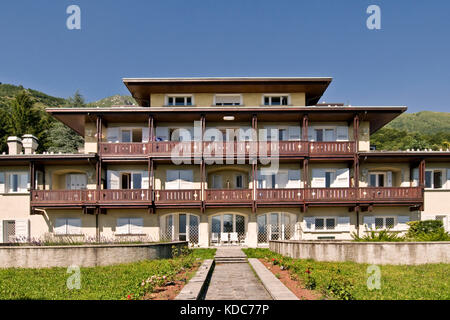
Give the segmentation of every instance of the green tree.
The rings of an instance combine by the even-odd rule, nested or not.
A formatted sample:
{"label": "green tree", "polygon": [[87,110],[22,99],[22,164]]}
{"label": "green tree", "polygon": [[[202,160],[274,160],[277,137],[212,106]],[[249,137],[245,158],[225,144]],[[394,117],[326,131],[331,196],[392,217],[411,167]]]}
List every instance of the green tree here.
{"label": "green tree", "polygon": [[30,97],[26,91],[21,91],[12,101],[8,109],[8,113],[6,116],[6,128],[8,134],[20,137],[24,134],[36,134],[40,132],[41,127],[40,129],[37,125],[40,119],[38,110],[35,108],[33,108],[33,102]]}

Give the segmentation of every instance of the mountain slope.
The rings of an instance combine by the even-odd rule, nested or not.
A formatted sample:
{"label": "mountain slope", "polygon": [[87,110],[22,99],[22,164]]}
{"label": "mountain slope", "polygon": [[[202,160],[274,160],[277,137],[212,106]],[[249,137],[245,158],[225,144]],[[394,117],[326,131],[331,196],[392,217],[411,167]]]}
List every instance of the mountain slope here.
{"label": "mountain slope", "polygon": [[405,113],[400,116],[387,125],[387,127],[399,130],[403,130],[409,132],[416,132],[424,134],[434,134],[440,132],[450,132],[450,112],[442,112],[422,111],[417,113]]}
{"label": "mountain slope", "polygon": [[107,97],[100,100],[89,103],[88,106],[109,107],[113,105],[137,105],[137,104],[136,100],[132,97],[127,95],[112,95],[114,96]]}

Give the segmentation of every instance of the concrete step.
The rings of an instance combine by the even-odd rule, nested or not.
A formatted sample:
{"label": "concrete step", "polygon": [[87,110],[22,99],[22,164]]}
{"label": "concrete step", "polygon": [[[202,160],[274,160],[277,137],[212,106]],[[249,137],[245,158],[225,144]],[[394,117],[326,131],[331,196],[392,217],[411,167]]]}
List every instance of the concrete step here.
{"label": "concrete step", "polygon": [[215,260],[216,263],[247,263],[247,258],[245,257],[216,257]]}

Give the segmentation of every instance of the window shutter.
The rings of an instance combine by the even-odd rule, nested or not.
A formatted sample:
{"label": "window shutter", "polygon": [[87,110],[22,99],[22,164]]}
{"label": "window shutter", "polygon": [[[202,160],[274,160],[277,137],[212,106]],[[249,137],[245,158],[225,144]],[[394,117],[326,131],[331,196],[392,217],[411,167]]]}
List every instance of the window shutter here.
{"label": "window shutter", "polygon": [[346,232],[349,232],[350,230],[350,217],[346,216],[344,217],[338,217],[337,220],[338,226],[338,230]]}
{"label": "window shutter", "polygon": [[180,170],[180,189],[193,189],[193,171],[191,170]]}
{"label": "window shutter", "polygon": [[119,173],[116,171],[107,171],[107,183],[108,189],[120,189],[119,184],[120,186],[120,180]]}
{"label": "window shutter", "polygon": [[202,126],[201,121],[194,121],[194,125],[193,132],[194,141],[202,141]]}
{"label": "window shutter", "polygon": [[15,229],[16,241],[21,242],[28,242],[29,240],[29,221],[28,219],[24,219],[22,220],[15,220]]}
{"label": "window shutter", "polygon": [[3,243],[4,242],[3,235],[3,220],[0,220],[0,243]]}
{"label": "window shutter", "polygon": [[414,168],[413,171],[413,186],[419,186],[419,170],[418,168]]}
{"label": "window shutter", "polygon": [[312,141],[316,140],[314,138],[314,127],[310,126],[308,126],[308,141]]}
{"label": "window shutter", "polygon": [[28,174],[20,174],[19,177],[19,192],[24,192],[22,193],[28,192],[29,185],[28,178]]}
{"label": "window shutter", "polygon": [[375,221],[375,217],[373,216],[364,216],[363,220],[363,224],[368,226],[366,227],[369,229],[375,228],[374,227]]}
{"label": "window shutter", "polygon": [[166,172],[166,176],[165,189],[170,190],[174,190],[179,189],[179,182],[180,174],[178,170],[167,170]]}
{"label": "window shutter", "polygon": [[392,171],[388,171],[387,174],[387,187],[392,187],[392,177],[393,179]]}
{"label": "window shutter", "polygon": [[348,127],[346,126],[339,126],[336,128],[337,136],[337,141],[348,141]]}
{"label": "window shutter", "polygon": [[[447,183],[445,187],[446,189],[450,189],[450,169],[447,169]],[[1,189],[1,185],[0,187]]]}
{"label": "window shutter", "polygon": [[312,231],[313,230],[314,230],[315,221],[315,217],[305,217],[304,220],[305,220],[305,224],[306,230]]}
{"label": "window shutter", "polygon": [[129,233],[132,234],[143,234],[143,218],[130,218],[129,221],[130,228]]}
{"label": "window shutter", "polygon": [[76,235],[80,235],[81,233],[81,219],[77,218],[70,218],[72,219],[67,219],[67,234]]}
{"label": "window shutter", "polygon": [[149,187],[149,178],[148,171],[142,171],[141,178],[142,176],[141,184],[141,188],[144,189],[148,189]]}
{"label": "window shutter", "polygon": [[168,127],[156,127],[156,140],[159,141],[169,141],[169,131]]}
{"label": "window shutter", "polygon": [[289,126],[288,128],[288,132],[289,138],[287,138],[291,141],[300,141],[301,139],[301,134],[300,127],[298,126]]}
{"label": "window shutter", "polygon": [[142,127],[142,142],[149,142],[149,133],[150,129],[148,127],[144,127],[143,129]]}
{"label": "window shutter", "polygon": [[113,143],[118,143],[119,141],[119,128],[117,127],[111,127],[107,129],[107,141]]}
{"label": "window shutter", "polygon": [[[5,174],[4,172],[0,172],[0,193],[5,193]],[[2,229],[1,227],[3,226],[0,226],[1,230]],[[2,237],[0,240],[1,241],[2,241]]]}
{"label": "window shutter", "polygon": [[398,224],[397,229],[402,230],[406,230],[408,229],[408,225],[407,224],[410,220],[409,216],[398,216]]}
{"label": "window shutter", "polygon": [[62,218],[58,218],[55,220],[55,224],[53,230],[53,231],[55,234],[62,235],[66,234],[67,230],[65,229],[67,229],[66,225],[67,219]]}
{"label": "window shutter", "polygon": [[297,170],[288,170],[288,182],[286,186],[286,188],[299,188],[301,187],[300,178],[301,174],[301,170],[299,169]]}
{"label": "window shutter", "polygon": [[116,234],[128,234],[129,232],[129,228],[128,223],[129,225],[129,219],[127,218],[119,218],[117,219]]}
{"label": "window shutter", "polygon": [[277,175],[275,177],[275,184],[276,182],[275,188],[281,189],[286,188],[286,187],[288,183],[288,172],[284,171],[279,171]]}
{"label": "window shutter", "polygon": [[323,169],[313,169],[312,172],[312,176],[311,187],[316,188],[324,188],[325,186],[325,170]]}
{"label": "window shutter", "polygon": [[332,187],[344,188],[348,188],[349,186],[349,169],[347,168],[343,168],[345,169],[338,169],[336,172],[336,178],[334,182],[333,184],[332,182]]}

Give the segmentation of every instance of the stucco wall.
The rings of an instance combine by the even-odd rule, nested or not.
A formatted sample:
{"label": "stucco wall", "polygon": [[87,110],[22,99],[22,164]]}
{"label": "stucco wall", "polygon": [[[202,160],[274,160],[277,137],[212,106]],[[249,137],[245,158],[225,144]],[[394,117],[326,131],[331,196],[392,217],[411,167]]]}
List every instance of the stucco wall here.
{"label": "stucco wall", "polygon": [[270,241],[270,250],[292,258],[307,259],[313,259],[317,261],[323,261],[338,262],[351,261],[359,263],[378,264],[413,265],[432,263],[450,263],[450,242],[382,242],[376,243],[366,242],[306,241]]}
{"label": "stucco wall", "polygon": [[0,268],[37,268],[60,267],[67,267],[73,265],[84,267],[102,266],[134,262],[145,260],[162,259],[172,257],[172,246],[175,245],[178,249],[187,245],[187,242],[170,242],[172,243],[115,245],[96,245],[41,247],[26,246],[22,247],[0,247]]}

